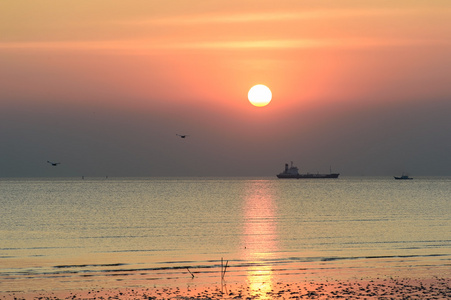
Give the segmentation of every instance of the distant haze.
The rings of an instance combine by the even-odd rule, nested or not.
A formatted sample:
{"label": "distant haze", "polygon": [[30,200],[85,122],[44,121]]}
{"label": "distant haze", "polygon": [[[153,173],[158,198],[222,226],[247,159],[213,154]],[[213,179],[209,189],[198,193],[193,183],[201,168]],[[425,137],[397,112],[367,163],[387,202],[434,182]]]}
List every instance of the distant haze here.
{"label": "distant haze", "polygon": [[[47,1],[34,2],[4,1],[0,6],[0,177],[117,176],[276,176],[290,160],[304,172],[338,172],[344,175],[400,175],[403,171],[413,176],[451,176],[451,9],[450,1],[400,1],[382,3],[378,1],[257,1],[228,1],[226,6],[210,1],[146,1],[136,1],[133,5],[120,1]],[[264,84],[271,89],[273,97],[269,106],[259,108],[251,105],[246,94],[254,84]],[[62,163],[56,167],[48,164],[48,160]],[[188,134],[184,140],[175,134]]]}

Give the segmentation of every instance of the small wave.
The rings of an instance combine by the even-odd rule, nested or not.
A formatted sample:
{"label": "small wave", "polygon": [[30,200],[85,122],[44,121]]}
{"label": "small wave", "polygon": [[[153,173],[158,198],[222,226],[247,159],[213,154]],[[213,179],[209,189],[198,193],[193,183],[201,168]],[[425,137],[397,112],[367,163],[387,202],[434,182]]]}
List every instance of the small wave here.
{"label": "small wave", "polygon": [[96,253],[120,253],[137,252],[156,252],[171,251],[175,251],[172,249],[135,249],[124,249],[126,250],[121,250],[103,251],[99,251]]}
{"label": "small wave", "polygon": [[57,249],[70,249],[81,248],[79,247],[22,247],[24,248],[20,247],[22,248],[0,248],[0,251],[10,251],[27,250],[40,250]]}
{"label": "small wave", "polygon": [[52,267],[55,268],[59,268],[57,269],[68,268],[78,268],[97,267],[111,267],[127,265],[128,264],[120,263],[115,263],[113,264],[91,264],[73,265],[57,265]]}
{"label": "small wave", "polygon": [[436,257],[445,256],[449,256],[451,255],[443,254],[429,254],[427,255],[395,255],[375,256],[345,257],[327,257],[321,258],[321,261],[330,261],[347,260],[368,259],[381,259],[402,258],[406,258],[427,257]]}

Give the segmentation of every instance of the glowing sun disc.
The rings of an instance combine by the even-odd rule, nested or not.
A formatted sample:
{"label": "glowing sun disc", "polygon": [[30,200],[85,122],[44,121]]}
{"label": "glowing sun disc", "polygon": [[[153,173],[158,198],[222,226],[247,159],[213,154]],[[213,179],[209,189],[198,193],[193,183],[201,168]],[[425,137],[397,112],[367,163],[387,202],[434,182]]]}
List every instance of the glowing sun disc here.
{"label": "glowing sun disc", "polygon": [[272,98],[272,94],[270,89],[267,86],[260,84],[254,86],[249,90],[248,94],[248,98],[251,104],[255,106],[260,107],[266,106],[270,102]]}

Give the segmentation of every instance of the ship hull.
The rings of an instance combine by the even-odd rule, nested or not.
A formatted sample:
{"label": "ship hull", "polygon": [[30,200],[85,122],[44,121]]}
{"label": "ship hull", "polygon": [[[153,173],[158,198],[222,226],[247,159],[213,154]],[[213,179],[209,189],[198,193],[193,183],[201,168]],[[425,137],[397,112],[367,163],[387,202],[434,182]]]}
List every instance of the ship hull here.
{"label": "ship hull", "polygon": [[339,173],[323,174],[287,174],[281,173],[276,176],[280,179],[331,179],[338,178],[339,174],[340,175]]}

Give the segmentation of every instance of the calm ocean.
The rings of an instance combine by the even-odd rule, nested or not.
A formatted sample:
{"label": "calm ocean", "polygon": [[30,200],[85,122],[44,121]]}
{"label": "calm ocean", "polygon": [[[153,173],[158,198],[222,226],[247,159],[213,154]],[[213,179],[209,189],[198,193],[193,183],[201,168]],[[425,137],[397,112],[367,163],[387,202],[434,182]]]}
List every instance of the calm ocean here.
{"label": "calm ocean", "polygon": [[0,179],[0,291],[49,290],[100,287],[123,287],[213,283],[220,282],[221,257],[227,266],[225,278],[231,283],[244,282],[261,285],[270,281],[348,278],[368,278],[390,276],[428,276],[449,277],[451,253],[451,178],[417,178],[407,181],[398,181],[390,177],[344,177],[339,179],[293,180],[279,180],[275,178],[131,178],[10,179]]}

